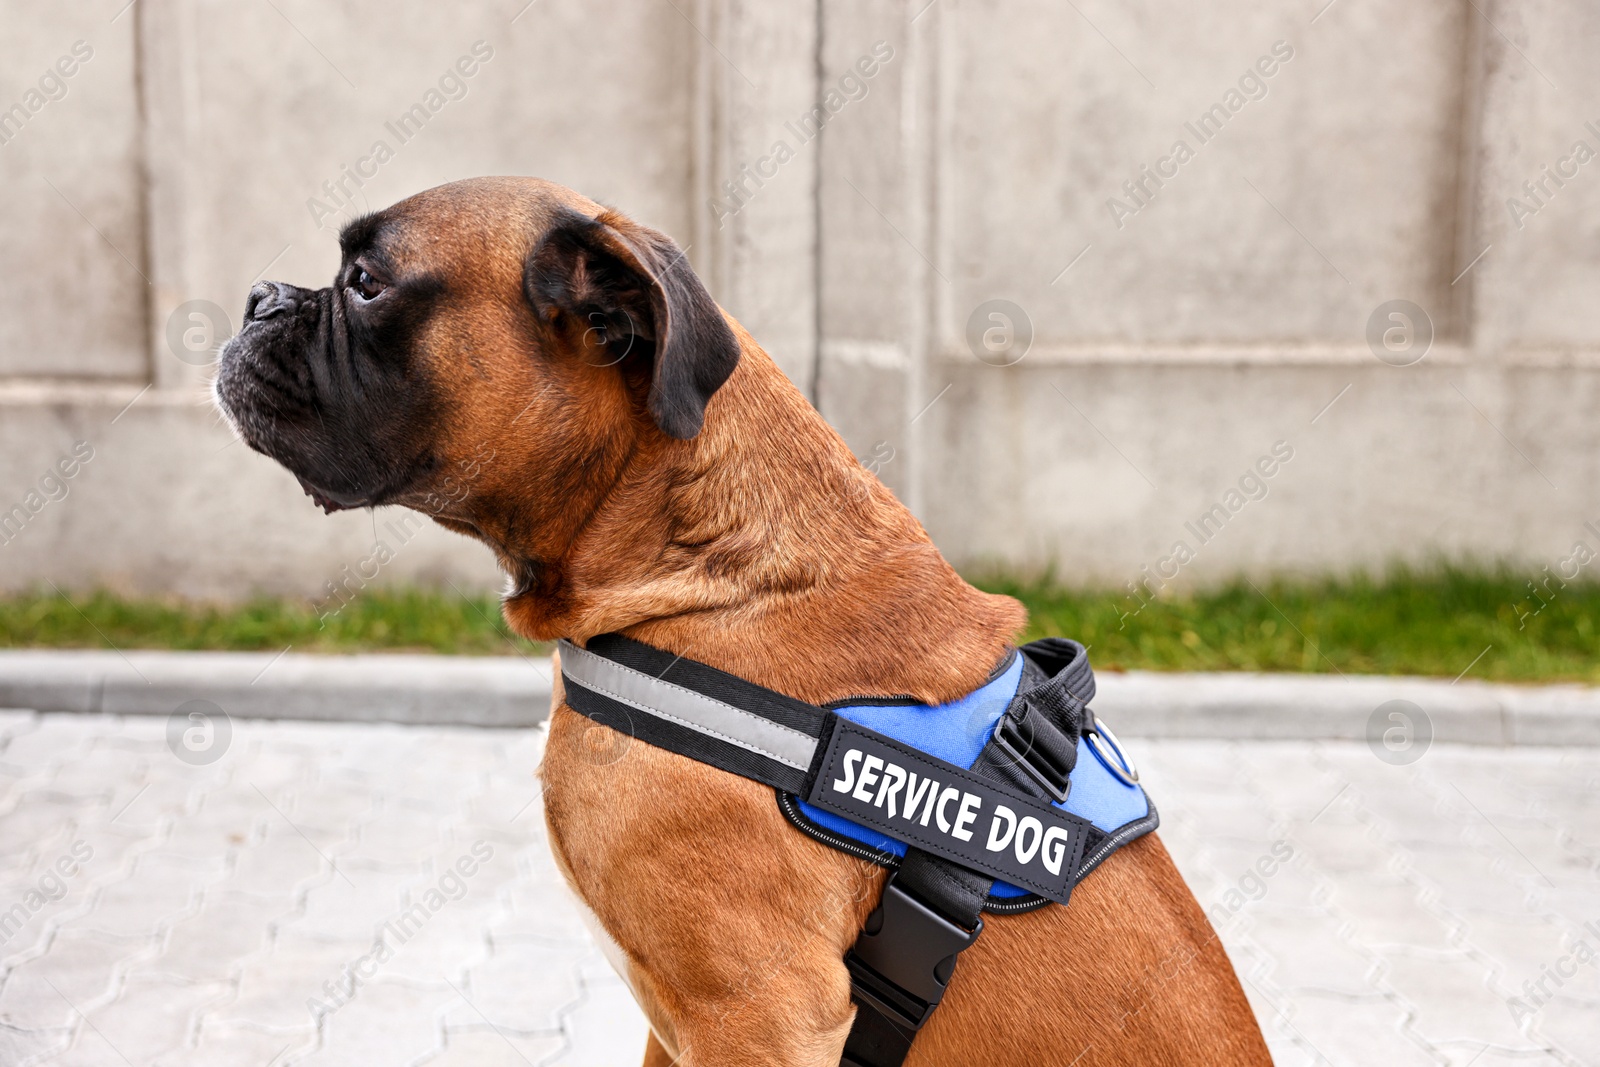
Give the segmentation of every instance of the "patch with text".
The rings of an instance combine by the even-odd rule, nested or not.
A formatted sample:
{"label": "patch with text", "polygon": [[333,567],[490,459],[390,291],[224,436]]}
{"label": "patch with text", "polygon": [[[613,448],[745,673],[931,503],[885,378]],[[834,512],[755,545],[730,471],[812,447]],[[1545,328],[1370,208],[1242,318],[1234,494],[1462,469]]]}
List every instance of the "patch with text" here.
{"label": "patch with text", "polygon": [[825,756],[806,802],[943,858],[1065,904],[1076,879],[1090,823],[1043,801],[1004,789],[963,768],[928,755],[842,718],[836,718]]}

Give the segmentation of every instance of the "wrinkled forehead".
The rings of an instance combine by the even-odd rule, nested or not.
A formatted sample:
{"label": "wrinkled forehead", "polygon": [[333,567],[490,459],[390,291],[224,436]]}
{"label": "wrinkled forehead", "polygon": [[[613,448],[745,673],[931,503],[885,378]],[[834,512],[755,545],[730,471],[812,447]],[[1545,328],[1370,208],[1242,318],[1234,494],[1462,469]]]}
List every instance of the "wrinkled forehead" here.
{"label": "wrinkled forehead", "polygon": [[597,216],[604,208],[563,186],[533,178],[479,178],[435,187],[348,223],[339,238],[344,263],[363,257],[398,275],[419,269],[470,268],[473,273],[513,270],[519,279],[525,256],[549,228],[558,210],[565,208]]}

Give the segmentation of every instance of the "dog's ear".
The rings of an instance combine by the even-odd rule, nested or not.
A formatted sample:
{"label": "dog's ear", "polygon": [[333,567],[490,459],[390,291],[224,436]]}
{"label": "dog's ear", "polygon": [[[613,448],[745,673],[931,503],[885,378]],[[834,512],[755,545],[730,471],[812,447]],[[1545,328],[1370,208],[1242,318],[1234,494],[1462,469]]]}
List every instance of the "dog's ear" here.
{"label": "dog's ear", "polygon": [[602,331],[600,339],[619,359],[641,352],[651,361],[647,408],[658,428],[676,439],[690,439],[701,430],[706,403],[736,368],[740,346],[721,312],[672,239],[610,211],[593,218],[570,209],[562,209],[524,265],[524,290],[538,317],[547,323],[567,314],[585,329]]}

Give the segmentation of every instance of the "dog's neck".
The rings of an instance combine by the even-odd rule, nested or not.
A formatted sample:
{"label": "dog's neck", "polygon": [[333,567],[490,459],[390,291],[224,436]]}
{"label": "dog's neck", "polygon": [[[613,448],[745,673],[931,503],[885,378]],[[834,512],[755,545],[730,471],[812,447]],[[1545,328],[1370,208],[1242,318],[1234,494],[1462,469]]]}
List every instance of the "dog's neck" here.
{"label": "dog's neck", "polygon": [[934,704],[957,698],[982,684],[1024,622],[1023,608],[1012,599],[982,593],[964,582],[938,552],[916,519],[863,467],[764,351],[738,329],[743,351],[739,367],[708,406],[705,427],[692,442],[674,442],[652,433],[633,448],[575,536],[556,557],[506,559],[510,569],[523,568],[532,580],[506,600],[506,616],[516,630],[532,639],[581,639],[616,631],[809,701],[822,702],[852,695],[910,695]]}

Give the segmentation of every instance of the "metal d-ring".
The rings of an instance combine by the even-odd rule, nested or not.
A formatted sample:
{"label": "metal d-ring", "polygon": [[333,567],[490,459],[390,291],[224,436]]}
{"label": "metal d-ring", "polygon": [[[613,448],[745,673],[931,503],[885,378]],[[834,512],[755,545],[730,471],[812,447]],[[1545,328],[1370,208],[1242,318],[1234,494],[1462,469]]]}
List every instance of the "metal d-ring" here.
{"label": "metal d-ring", "polygon": [[1087,736],[1088,743],[1102,763],[1120,780],[1131,787],[1139,782],[1139,775],[1136,767],[1126,754],[1116,735],[1109,730],[1098,717],[1094,715],[1092,727]]}

